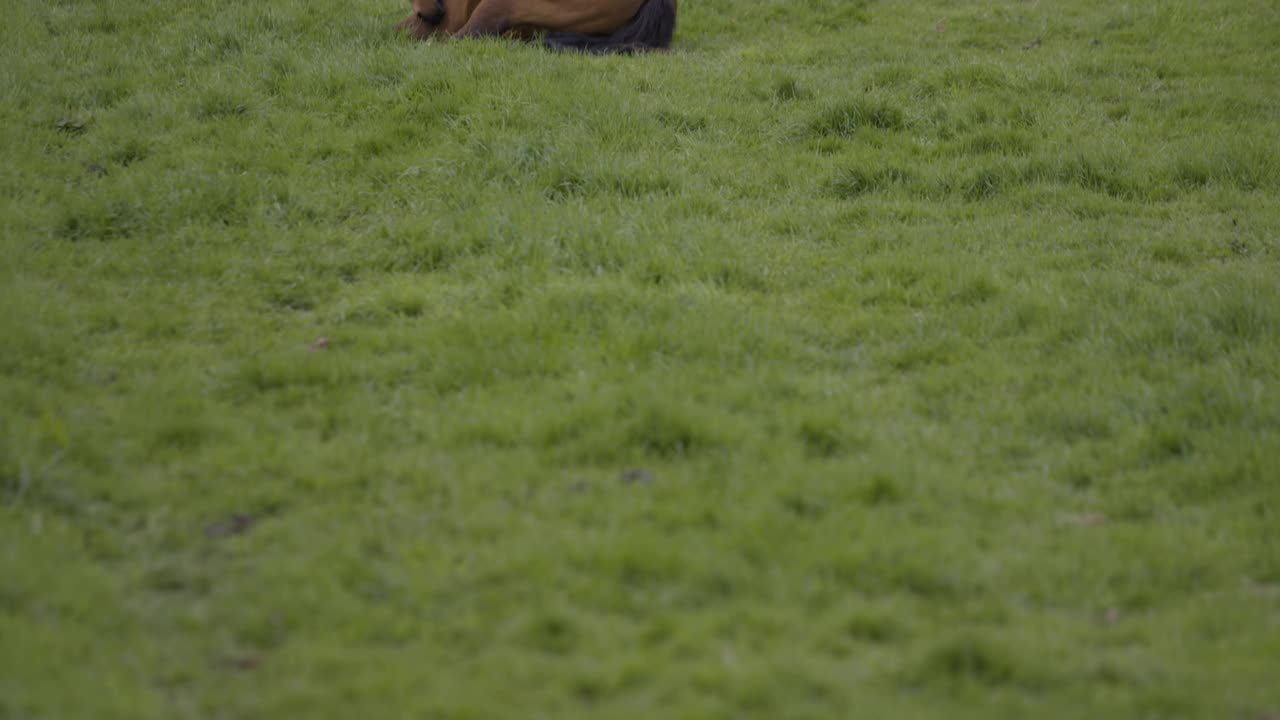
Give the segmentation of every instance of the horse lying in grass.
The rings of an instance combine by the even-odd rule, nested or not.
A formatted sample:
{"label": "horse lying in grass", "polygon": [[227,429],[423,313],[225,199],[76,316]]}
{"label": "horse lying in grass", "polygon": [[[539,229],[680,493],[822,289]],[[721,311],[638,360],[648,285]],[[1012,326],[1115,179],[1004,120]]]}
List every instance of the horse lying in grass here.
{"label": "horse lying in grass", "polygon": [[549,47],[596,53],[627,53],[666,49],[670,46],[676,23],[677,0],[411,0],[414,12],[397,26],[423,41],[439,37],[468,37],[503,36],[529,40],[539,39]]}

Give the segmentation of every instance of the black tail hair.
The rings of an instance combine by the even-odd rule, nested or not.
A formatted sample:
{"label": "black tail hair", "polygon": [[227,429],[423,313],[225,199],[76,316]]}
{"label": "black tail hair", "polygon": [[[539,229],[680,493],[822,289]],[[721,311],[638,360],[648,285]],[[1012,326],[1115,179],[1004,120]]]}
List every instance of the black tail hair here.
{"label": "black tail hair", "polygon": [[634,17],[620,28],[606,35],[592,35],[570,32],[550,32],[543,36],[544,44],[555,49],[579,51],[600,54],[642,52],[669,48],[674,34],[676,23],[676,0],[646,0]]}

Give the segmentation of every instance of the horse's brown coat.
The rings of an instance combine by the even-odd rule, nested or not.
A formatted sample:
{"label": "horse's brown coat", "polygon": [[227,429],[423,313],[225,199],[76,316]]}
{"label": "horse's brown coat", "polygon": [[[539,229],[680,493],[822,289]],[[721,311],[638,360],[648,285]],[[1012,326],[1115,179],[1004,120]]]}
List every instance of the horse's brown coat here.
{"label": "horse's brown coat", "polygon": [[[661,6],[661,11],[669,14],[670,26],[674,27],[676,0],[411,0],[415,12],[398,25],[422,41],[438,37],[469,37],[503,35],[528,38],[542,32],[602,37],[618,32],[637,19],[642,10],[651,5]],[[662,40],[652,41],[642,40],[631,44],[642,46],[634,49],[655,49],[666,46]],[[438,19],[443,9],[443,20]]]}

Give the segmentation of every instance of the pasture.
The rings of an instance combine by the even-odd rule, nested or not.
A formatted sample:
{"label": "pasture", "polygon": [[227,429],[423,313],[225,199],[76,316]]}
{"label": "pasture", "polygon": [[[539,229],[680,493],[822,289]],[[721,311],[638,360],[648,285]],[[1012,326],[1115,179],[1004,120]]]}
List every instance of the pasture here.
{"label": "pasture", "polygon": [[1268,0],[990,0],[683,0],[672,53],[595,58],[494,41],[424,45],[393,34],[407,1],[11,0],[0,40],[0,718],[886,718],[1279,718],[1280,702],[1280,6]]}

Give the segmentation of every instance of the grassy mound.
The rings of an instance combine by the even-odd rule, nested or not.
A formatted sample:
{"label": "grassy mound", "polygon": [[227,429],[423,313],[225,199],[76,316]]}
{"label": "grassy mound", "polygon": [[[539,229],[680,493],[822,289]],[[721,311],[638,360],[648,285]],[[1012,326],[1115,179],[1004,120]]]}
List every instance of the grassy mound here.
{"label": "grassy mound", "polygon": [[1274,718],[1280,711],[1280,382],[1280,11],[1267,2],[693,0],[683,3],[675,51],[664,56],[592,58],[497,42],[418,45],[389,32],[406,7],[370,0],[259,3],[21,0],[0,31],[0,714],[3,718],[1193,717]]}

